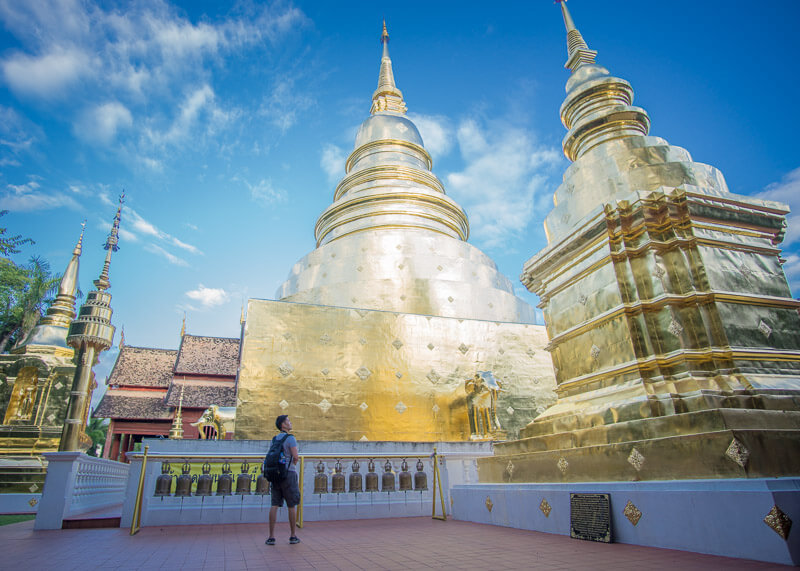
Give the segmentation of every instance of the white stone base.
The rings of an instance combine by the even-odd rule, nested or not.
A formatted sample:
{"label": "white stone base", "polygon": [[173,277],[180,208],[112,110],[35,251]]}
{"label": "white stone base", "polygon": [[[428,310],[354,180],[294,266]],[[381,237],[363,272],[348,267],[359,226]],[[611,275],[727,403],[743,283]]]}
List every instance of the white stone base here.
{"label": "white stone base", "polygon": [[[800,478],[778,478],[774,479],[751,479],[585,483],[512,484],[474,484],[453,486],[450,493],[453,500],[452,512],[455,519],[566,535],[570,535],[570,493],[610,493],[612,524],[612,541],[616,542],[794,565],[800,564]],[[794,522],[786,540],[764,522],[774,505]],[[625,515],[624,511],[629,500],[642,514],[635,526]],[[540,508],[544,499],[550,507],[549,517]],[[492,507],[487,508],[487,497]]]}

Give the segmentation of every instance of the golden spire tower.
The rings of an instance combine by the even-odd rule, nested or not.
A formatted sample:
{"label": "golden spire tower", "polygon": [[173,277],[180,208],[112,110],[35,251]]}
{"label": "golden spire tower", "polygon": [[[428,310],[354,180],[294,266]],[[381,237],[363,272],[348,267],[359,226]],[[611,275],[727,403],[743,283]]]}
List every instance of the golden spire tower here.
{"label": "golden spire tower", "polygon": [[110,286],[109,270],[112,254],[118,250],[118,237],[122,206],[124,201],[124,193],[120,196],[119,204],[110,233],[105,243],[106,256],[100,276],[93,282],[97,290],[89,293],[77,317],[70,325],[67,339],[67,343],[76,350],[77,368],[75,372],[60,444],[59,451],[72,451],[77,450],[85,443],[81,442],[94,383],[93,367],[96,363],[99,353],[111,347],[115,329],[111,322],[112,310],[110,306],[111,296],[107,291]]}
{"label": "golden spire tower", "polygon": [[69,327],[75,317],[75,303],[78,286],[79,262],[86,222],[84,221],[81,226],[81,233],[71,257],[59,283],[58,292],[55,299],[37,325],[31,332],[21,348],[13,352],[27,352],[44,350],[44,346],[63,349],[72,353],[72,349],[67,344],[66,340]]}
{"label": "golden spire tower", "polygon": [[730,193],[719,169],[693,161],[688,151],[648,134],[650,121],[644,109],[633,106],[633,88],[594,61],[596,52],[588,49],[565,4],[561,2],[568,48],[566,95],[560,117],[568,130],[563,142],[564,154],[572,161],[555,193],[553,209],[544,220],[549,245],[524,264],[522,282],[541,299],[556,374],[558,401],[522,430],[523,447],[497,446],[498,457],[480,474],[488,481],[502,481],[506,455],[522,449],[534,451],[514,460],[515,476],[530,481],[579,481],[729,477],[769,477],[800,474],[800,303],[791,297],[778,246],[785,230],[786,205]]}

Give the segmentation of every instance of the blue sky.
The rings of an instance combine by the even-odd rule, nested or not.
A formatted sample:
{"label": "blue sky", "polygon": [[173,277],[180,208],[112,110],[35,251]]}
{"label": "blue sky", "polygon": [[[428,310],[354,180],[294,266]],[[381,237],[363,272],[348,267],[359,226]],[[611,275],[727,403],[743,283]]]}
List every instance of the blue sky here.
{"label": "blue sky", "polygon": [[[36,239],[16,260],[40,253],[60,272],[67,262],[84,217],[88,221],[81,265],[81,288],[88,292],[101,268],[104,242],[120,190],[127,191],[120,246],[111,267],[114,321],[132,345],[176,348],[184,311],[189,334],[238,336],[240,306],[248,297],[271,298],[296,261],[314,248],[313,225],[329,203],[360,123],[367,117],[379,70],[381,18],[386,17],[396,81],[434,159],[434,171],[471,218],[471,242],[492,256],[525,299],[537,303],[517,282],[523,263],[545,245],[542,222],[567,163],[559,144],[565,132],[558,115],[567,77],[565,35],[559,9],[549,0],[520,3],[410,2],[376,7],[375,2],[176,2],[0,1],[0,208],[12,211],[3,220],[10,230]],[[690,150],[695,160],[720,167],[732,192],[784,201],[798,211],[800,194],[795,27],[800,18],[800,3],[790,0],[763,3],[738,1],[600,2],[573,0],[568,4],[579,29],[603,66],[633,84],[636,102],[652,117],[651,133]],[[800,220],[790,224],[783,246],[794,294],[800,289]],[[97,370],[100,383],[116,355],[110,350]]]}

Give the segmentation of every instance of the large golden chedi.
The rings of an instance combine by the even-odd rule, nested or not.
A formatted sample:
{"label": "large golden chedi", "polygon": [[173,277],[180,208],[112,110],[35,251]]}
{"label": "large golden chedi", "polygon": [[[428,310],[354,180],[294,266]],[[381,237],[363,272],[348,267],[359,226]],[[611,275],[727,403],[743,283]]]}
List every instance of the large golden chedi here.
{"label": "large golden chedi", "polygon": [[[235,438],[267,438],[273,431],[263,419],[284,412],[293,416],[299,437],[320,440],[457,440],[512,436],[539,410],[553,401],[554,378],[545,345],[545,328],[534,324],[534,309],[514,295],[512,284],[483,252],[467,243],[469,225],[465,212],[446,192],[432,171],[432,160],[415,125],[407,116],[403,95],[395,85],[385,26],[378,86],[372,98],[371,113],[358,130],[354,150],[346,161],[346,174],[334,192],[333,203],[320,215],[315,228],[317,248],[298,262],[275,296],[281,301],[250,300],[243,340]],[[480,371],[490,371],[504,384],[493,403],[501,429],[491,422],[491,430],[473,430],[475,418],[490,418],[468,407],[479,401],[464,384]]]}
{"label": "large golden chedi", "polygon": [[524,429],[521,440],[496,447],[497,456],[481,468],[482,481],[508,481],[513,467],[513,481],[568,481],[775,476],[800,474],[800,322],[797,301],[791,298],[778,247],[785,229],[786,205],[729,193],[723,175],[714,167],[694,162],[687,151],[648,134],[650,121],[644,109],[632,105],[632,86],[595,63],[596,52],[588,48],[562,1],[568,48],[567,68],[571,70],[560,115],[568,131],[563,141],[564,154],[572,161],[554,195],[555,207],[544,221],[549,245],[524,265],[522,282],[541,297],[558,384],[558,402]]}

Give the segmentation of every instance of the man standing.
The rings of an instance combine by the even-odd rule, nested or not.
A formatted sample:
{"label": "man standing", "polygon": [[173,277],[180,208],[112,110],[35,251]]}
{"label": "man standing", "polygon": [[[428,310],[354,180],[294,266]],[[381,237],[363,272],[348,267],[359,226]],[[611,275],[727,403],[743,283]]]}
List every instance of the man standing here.
{"label": "man standing", "polygon": [[300,539],[296,536],[296,522],[297,512],[296,508],[300,500],[299,484],[297,467],[299,456],[296,438],[291,433],[292,425],[288,415],[279,415],[276,420],[275,425],[281,433],[273,438],[273,442],[277,439],[283,439],[284,458],[288,465],[287,477],[278,483],[273,483],[271,487],[271,506],[269,514],[269,536],[265,543],[269,545],[275,545],[274,530],[276,522],[278,508],[282,506],[285,500],[288,510],[288,516],[290,531],[289,544],[295,544],[300,543]]}

